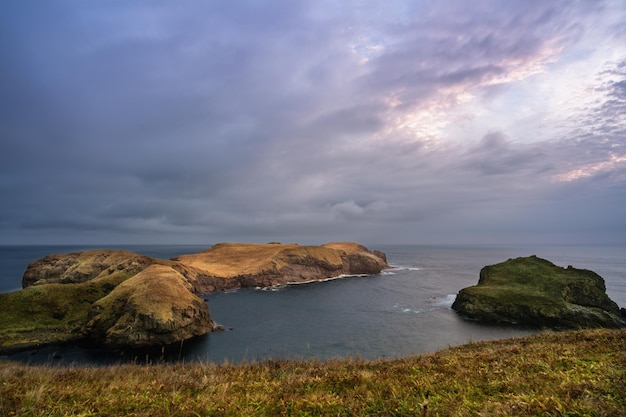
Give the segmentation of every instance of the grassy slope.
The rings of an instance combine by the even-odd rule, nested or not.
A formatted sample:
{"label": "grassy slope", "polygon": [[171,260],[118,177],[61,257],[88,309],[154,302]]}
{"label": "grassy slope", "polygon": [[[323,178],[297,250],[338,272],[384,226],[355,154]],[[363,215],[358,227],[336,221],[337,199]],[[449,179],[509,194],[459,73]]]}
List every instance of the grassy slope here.
{"label": "grassy slope", "polygon": [[111,314],[118,319],[119,313],[114,314],[110,311],[120,307],[115,305],[121,300],[126,304],[131,304],[134,310],[147,315],[153,315],[156,319],[166,322],[174,319],[173,309],[183,309],[193,303],[197,297],[188,290],[188,285],[183,276],[173,269],[165,265],[152,265],[136,275],[121,283],[108,295],[98,300],[95,304],[103,310],[102,315]]}
{"label": "grassy slope", "polygon": [[548,332],[526,338],[476,343],[449,349],[433,354],[393,360],[365,361],[360,360],[302,361],[269,361],[243,365],[186,364],[140,365],[122,365],[99,368],[81,367],[56,368],[0,362],[0,416],[19,415],[45,416],[98,415],[168,416],[173,415],[276,415],[311,416],[315,415],[446,416],[486,415],[493,416],[530,415],[553,416],[626,416],[626,330],[586,330],[560,333]]}
{"label": "grassy slope", "polygon": [[117,271],[109,275],[79,284],[52,284],[30,287],[16,292],[0,294],[0,323],[2,323],[2,332],[0,339],[3,347],[17,346],[21,344],[36,343],[43,344],[77,339],[77,332],[84,324],[92,303],[108,294],[119,283],[129,278],[130,274],[125,271]]}
{"label": "grassy slope", "polygon": [[87,326],[87,328],[106,335],[107,341],[123,345],[132,344],[136,346],[153,343],[155,336],[163,343],[171,343],[206,333],[212,329],[213,323],[208,319],[209,313],[204,301],[191,292],[190,285],[182,275],[169,266],[154,264],[118,285],[111,293],[95,302],[92,309],[98,311]]}

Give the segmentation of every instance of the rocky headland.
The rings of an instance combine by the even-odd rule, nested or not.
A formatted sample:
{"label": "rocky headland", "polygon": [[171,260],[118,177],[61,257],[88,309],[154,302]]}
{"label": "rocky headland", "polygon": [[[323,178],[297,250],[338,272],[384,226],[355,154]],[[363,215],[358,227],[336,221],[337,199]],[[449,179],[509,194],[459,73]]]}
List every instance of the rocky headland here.
{"label": "rocky headland", "polygon": [[625,326],[618,307],[607,295],[603,278],[594,272],[569,266],[565,268],[557,266],[549,261],[533,256],[513,259],[494,265],[484,267],[480,272],[479,283],[475,286],[464,288],[458,294],[452,308],[464,317],[484,323],[501,324],[540,328],[570,329],[603,327],[616,328]]}
{"label": "rocky headland", "polygon": [[273,243],[265,244],[220,243],[203,252],[180,256],[169,260],[159,259],[121,250],[95,250],[47,256],[28,265],[22,280],[23,290],[0,295],[0,353],[4,353],[56,343],[86,342],[121,348],[161,346],[185,340],[217,329],[210,316],[208,306],[198,295],[216,291],[249,287],[264,287],[334,278],[342,275],[375,274],[388,267],[384,253],[370,250],[359,244],[348,242],[337,242],[318,246]]}
{"label": "rocky headland", "polygon": [[190,255],[184,255],[171,259],[176,262],[175,268],[193,285],[195,293],[203,293],[249,287],[269,287],[293,283],[300,283],[338,277],[344,275],[376,274],[389,267],[384,253],[368,249],[361,245],[349,242],[335,242],[317,246],[303,246],[296,244],[281,244],[277,243],[261,244],[223,243],[215,245],[206,251]]}

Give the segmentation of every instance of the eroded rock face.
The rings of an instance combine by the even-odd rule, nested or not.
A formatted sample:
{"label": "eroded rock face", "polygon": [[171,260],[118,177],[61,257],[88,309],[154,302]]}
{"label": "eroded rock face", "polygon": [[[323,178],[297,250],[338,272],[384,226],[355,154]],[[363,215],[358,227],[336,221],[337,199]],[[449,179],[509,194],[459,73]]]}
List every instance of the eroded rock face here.
{"label": "eroded rock face", "polygon": [[458,294],[452,308],[465,317],[486,323],[507,324],[535,327],[564,328],[622,327],[625,323],[620,316],[618,306],[607,296],[604,281],[599,275],[592,271],[574,268],[570,266],[566,268],[559,267],[546,260],[531,256],[531,257],[512,259],[502,263],[486,267],[481,270],[478,285],[461,290]]}
{"label": "eroded rock face", "polygon": [[159,260],[145,256],[122,250],[92,250],[89,251],[49,255],[29,264],[23,276],[22,283],[23,289],[30,286],[56,283],[67,284],[84,282],[98,277],[102,275],[109,275],[115,272],[124,271],[132,276]]}

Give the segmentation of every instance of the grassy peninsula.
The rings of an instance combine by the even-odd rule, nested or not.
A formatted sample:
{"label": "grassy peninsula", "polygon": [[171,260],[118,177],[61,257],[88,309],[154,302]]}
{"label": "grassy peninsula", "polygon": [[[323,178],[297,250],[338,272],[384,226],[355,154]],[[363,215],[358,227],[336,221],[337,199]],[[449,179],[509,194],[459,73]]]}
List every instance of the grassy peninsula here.
{"label": "grassy peninsula", "polygon": [[463,416],[478,415],[501,416],[626,416],[626,329],[600,329],[562,332],[546,332],[523,338],[467,344],[431,354],[398,359],[370,361],[351,359],[321,361],[273,360],[241,365],[225,364],[159,364],[151,365],[129,364],[101,367],[77,367],[30,366],[0,361],[0,417],[20,415],[37,416],[242,416]]}
{"label": "grassy peninsula", "polygon": [[289,283],[321,280],[348,274],[376,274],[388,266],[385,254],[353,242],[333,242],[318,246],[306,246],[273,242],[267,244],[221,243],[199,253],[184,255],[168,260],[153,258],[122,250],[93,250],[63,254],[53,254],[29,263],[22,280],[23,290],[0,295],[0,354],[39,347],[55,343],[69,343],[84,342],[102,344],[114,347],[142,347],[169,344],[207,333],[215,328],[207,306],[198,295],[221,290],[260,286],[267,287]]}

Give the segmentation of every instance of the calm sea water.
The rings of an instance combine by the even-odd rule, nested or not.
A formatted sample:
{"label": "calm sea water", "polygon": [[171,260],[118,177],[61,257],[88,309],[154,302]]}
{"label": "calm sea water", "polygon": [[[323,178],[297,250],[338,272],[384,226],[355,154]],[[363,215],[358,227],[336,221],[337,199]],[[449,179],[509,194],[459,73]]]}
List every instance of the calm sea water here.
{"label": "calm sea water", "polygon": [[[176,348],[167,358],[174,360],[228,362],[252,361],[273,358],[306,358],[359,357],[369,359],[398,357],[428,352],[472,341],[510,337],[531,333],[527,330],[481,325],[463,320],[450,307],[456,294],[461,288],[476,284],[479,272],[483,266],[500,262],[509,258],[534,254],[560,265],[594,270],[605,279],[608,294],[619,306],[626,306],[626,247],[565,247],[549,246],[527,247],[397,246],[369,245],[370,248],[383,250],[395,268],[374,276],[345,278],[324,282],[287,286],[270,290],[249,289],[232,292],[210,294],[206,296],[212,316],[216,322],[232,330],[210,334]],[[22,273],[29,262],[51,253],[62,253],[93,248],[84,246],[24,246],[0,247],[0,293],[20,289]],[[121,360],[119,353],[78,347],[49,347],[41,350],[11,355],[11,359],[29,362],[88,363],[107,363]],[[154,246],[116,246],[154,257],[168,258],[185,253],[195,253],[208,247],[204,246]]]}

